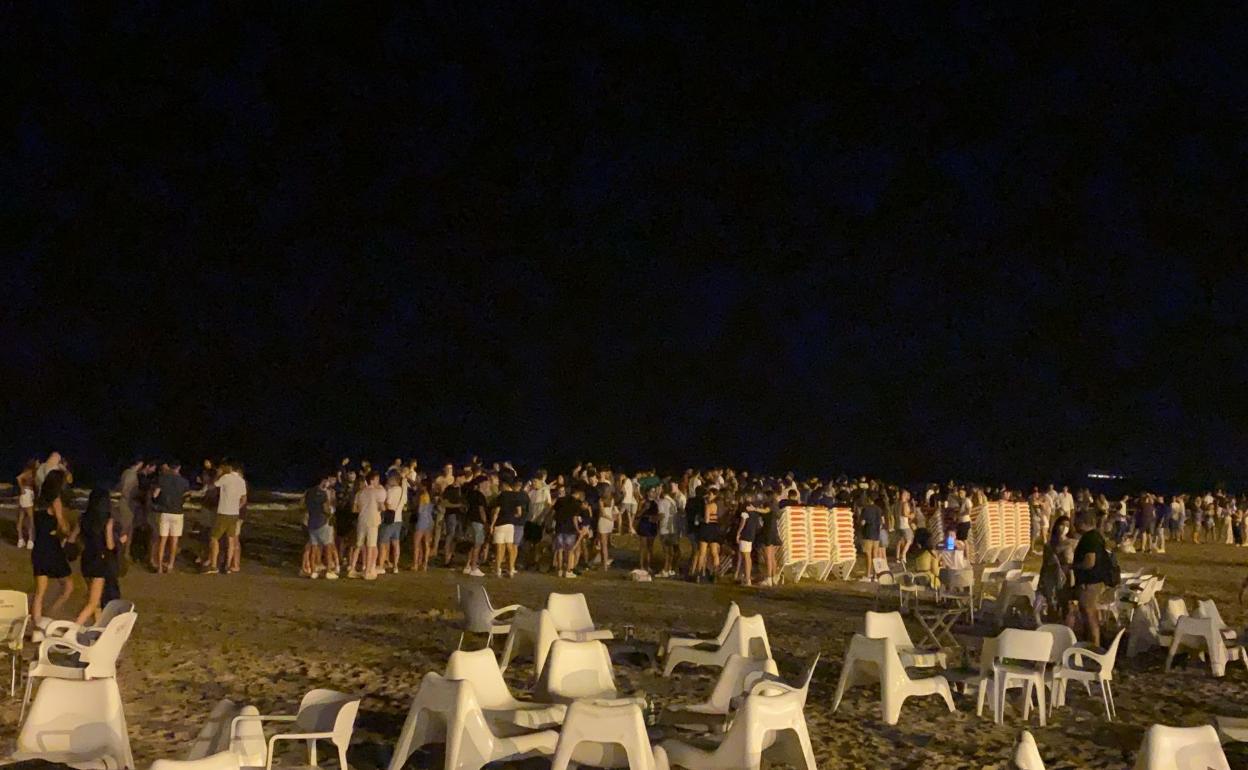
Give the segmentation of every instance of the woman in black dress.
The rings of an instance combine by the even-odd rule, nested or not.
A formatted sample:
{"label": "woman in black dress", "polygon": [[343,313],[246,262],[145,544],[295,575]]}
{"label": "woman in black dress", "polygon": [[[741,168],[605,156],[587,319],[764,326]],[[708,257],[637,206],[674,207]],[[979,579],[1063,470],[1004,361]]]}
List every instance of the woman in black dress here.
{"label": "woman in black dress", "polygon": [[115,575],[115,561],[112,557],[115,547],[113,521],[110,515],[110,504],[109,489],[97,486],[91,493],[80,523],[80,535],[83,547],[80,568],[88,589],[88,599],[75,621],[80,625],[97,624],[102,610],[102,601],[107,580]]}
{"label": "woman in black dress", "polygon": [[48,473],[41,488],[37,508],[34,514],[34,547],[31,553],[33,571],[36,585],[31,614],[36,627],[40,627],[43,616],[43,605],[50,579],[57,580],[61,587],[61,593],[49,609],[49,614],[56,614],[72,594],[71,570],[62,545],[62,535],[72,541],[74,533],[69,533],[65,519],[61,497],[66,481],[66,472],[56,468]]}
{"label": "woman in black dress", "polygon": [[766,569],[766,576],[762,582],[764,586],[775,586],[778,578],[776,563],[777,551],[782,544],[778,524],[779,493],[773,490],[765,499],[758,501],[758,507],[763,508],[762,523],[760,535]]}

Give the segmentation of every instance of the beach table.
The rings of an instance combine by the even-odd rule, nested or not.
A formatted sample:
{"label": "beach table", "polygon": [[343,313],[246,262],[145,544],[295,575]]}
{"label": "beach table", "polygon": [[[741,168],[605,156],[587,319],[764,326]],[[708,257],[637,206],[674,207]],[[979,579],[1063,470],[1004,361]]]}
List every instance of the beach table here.
{"label": "beach table", "polygon": [[966,610],[961,606],[944,606],[939,605],[931,607],[915,608],[913,614],[918,620],[928,641],[939,650],[948,647],[960,648],[961,646],[952,632],[952,627]]}

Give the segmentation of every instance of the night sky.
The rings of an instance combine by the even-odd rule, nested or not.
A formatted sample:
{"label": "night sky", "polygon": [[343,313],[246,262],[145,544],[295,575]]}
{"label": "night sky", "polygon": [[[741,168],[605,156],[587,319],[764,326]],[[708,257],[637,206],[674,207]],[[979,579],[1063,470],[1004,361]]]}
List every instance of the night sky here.
{"label": "night sky", "polygon": [[1151,480],[1206,482],[1247,478],[1248,114],[1243,10],[1034,4],[771,4],[625,10],[615,2],[420,5],[294,3],[276,13],[250,3],[136,3],[130,11],[9,2],[0,14],[8,98],[4,182],[0,457],[15,473],[22,458],[60,447],[89,475],[108,476],[133,452],[239,456],[259,482],[297,484],[339,453],[461,459],[468,451],[559,468],[578,459],[675,468],[719,462],[758,469],[869,473],[913,481],[951,477],[1026,483],[1108,469]]}

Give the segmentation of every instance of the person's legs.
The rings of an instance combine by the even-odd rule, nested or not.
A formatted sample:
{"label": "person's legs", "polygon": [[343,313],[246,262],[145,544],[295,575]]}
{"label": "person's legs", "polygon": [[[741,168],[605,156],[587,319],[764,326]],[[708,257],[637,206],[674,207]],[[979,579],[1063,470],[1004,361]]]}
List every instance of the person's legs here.
{"label": "person's legs", "polygon": [[767,580],[774,584],[776,577],[776,556],[777,546],[767,545],[765,554],[767,567]]}
{"label": "person's legs", "polygon": [[101,599],[104,589],[104,578],[89,578],[88,583],[88,598],[83,608],[74,621],[79,625],[87,625],[89,620],[93,623],[98,617],[101,611]]}
{"label": "person's legs", "polygon": [[227,541],[228,549],[227,559],[228,565],[228,572],[239,572],[241,568],[240,543],[240,538],[236,535],[230,535]]}
{"label": "person's legs", "polygon": [[599,546],[601,562],[601,566],[604,571],[608,568],[609,556],[609,534],[601,533],[599,536]]}
{"label": "person's legs", "polygon": [[711,573],[713,579],[718,573],[720,562],[720,545],[716,542],[710,543]]}
{"label": "person's legs", "polygon": [[165,563],[165,572],[171,572],[173,571],[177,555],[180,537],[176,535],[169,536],[169,551],[167,559]]}
{"label": "person's legs", "polygon": [[518,547],[513,543],[505,545],[508,564],[508,574],[514,575],[516,571],[516,564],[518,552]]}
{"label": "person's legs", "polygon": [[37,627],[43,615],[43,604],[46,596],[49,580],[47,576],[41,575],[35,576],[35,589],[32,601],[31,613],[32,621],[36,627]]}
{"label": "person's legs", "polygon": [[28,542],[33,540],[33,508],[23,507],[19,508],[16,527],[18,542]]}
{"label": "person's legs", "polygon": [[752,585],[752,544],[742,540],[739,547],[738,571],[741,571],[743,564],[744,579],[743,583],[747,586]]}
{"label": "person's legs", "polygon": [[55,615],[62,608],[73,593],[73,586],[72,577],[59,578],[61,593],[49,609],[49,614]]}
{"label": "person's legs", "polygon": [[214,532],[209,542],[209,551],[208,558],[203,570],[206,573],[210,572],[214,573],[218,571],[219,543],[219,539]]}

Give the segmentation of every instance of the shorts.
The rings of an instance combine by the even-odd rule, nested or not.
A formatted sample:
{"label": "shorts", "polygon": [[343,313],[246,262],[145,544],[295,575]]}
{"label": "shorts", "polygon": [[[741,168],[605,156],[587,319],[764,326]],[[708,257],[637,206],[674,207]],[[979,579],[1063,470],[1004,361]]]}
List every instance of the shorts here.
{"label": "shorts", "polygon": [[159,535],[162,537],[182,537],[184,526],[184,514],[172,513],[161,513],[159,519]]}
{"label": "shorts", "polygon": [[492,539],[493,544],[498,545],[509,545],[514,543],[516,527],[512,524],[501,524],[495,526],[493,530]]}
{"label": "shorts", "polygon": [[1081,607],[1094,609],[1098,607],[1105,588],[1105,583],[1093,583],[1081,585],[1077,587],[1077,597]]}
{"label": "shorts", "polygon": [[454,543],[456,540],[461,528],[461,520],[456,516],[452,515],[444,517],[444,528],[445,538],[447,543]]}
{"label": "shorts", "polygon": [[309,529],[308,533],[309,539],[309,544],[315,546],[327,546],[333,544],[333,529],[327,524],[315,529]]}
{"label": "shorts", "polygon": [[402,533],[402,521],[396,521],[388,524],[382,524],[378,530],[378,542],[383,544],[393,542],[400,540]]}
{"label": "shorts", "polygon": [[225,536],[234,537],[238,537],[241,531],[241,521],[238,516],[218,513],[214,517],[210,538],[216,540]]}
{"label": "shorts", "polygon": [[908,528],[898,529],[898,535],[905,543],[913,543],[915,538],[914,531]]}
{"label": "shorts", "polygon": [[710,544],[720,544],[722,535],[719,524],[714,522],[708,522],[702,524],[699,529],[698,537],[698,541]]}
{"label": "shorts", "polygon": [[657,522],[651,520],[643,519],[637,522],[637,530],[640,537],[647,538],[652,538],[656,536],[659,528]]}
{"label": "shorts", "polygon": [[434,525],[433,514],[428,511],[418,511],[414,528],[418,532],[432,531]]}
{"label": "shorts", "polygon": [[873,554],[876,548],[880,547],[880,541],[875,539],[870,539],[864,538],[861,542],[864,554]]}
{"label": "shorts", "polygon": [[621,504],[621,508],[624,513],[631,516],[636,513],[638,506],[637,502],[626,502]]}
{"label": "shorts", "polygon": [[965,541],[969,539],[971,524],[970,522],[957,522],[955,533],[956,531],[957,540],[961,541]]}
{"label": "shorts", "polygon": [[614,530],[614,523],[613,519],[607,518],[599,518],[597,521],[597,534],[611,534]]}
{"label": "shorts", "polygon": [[473,543],[476,547],[485,544],[485,525],[481,522],[475,521],[470,523],[470,529]]}
{"label": "shorts", "polygon": [[35,498],[33,489],[23,487],[19,497],[19,508],[26,509],[30,509],[34,507],[34,502]]}
{"label": "shorts", "polygon": [[753,542],[750,540],[738,540],[738,549],[740,553],[745,554],[751,553],[753,548]]}
{"label": "shorts", "polygon": [[555,535],[554,542],[556,551],[564,551],[566,552],[574,550],[578,540],[578,535],[562,533]]}
{"label": "shorts", "polygon": [[357,524],[356,543],[356,547],[377,547],[379,540],[379,525],[368,525],[361,522]]}

